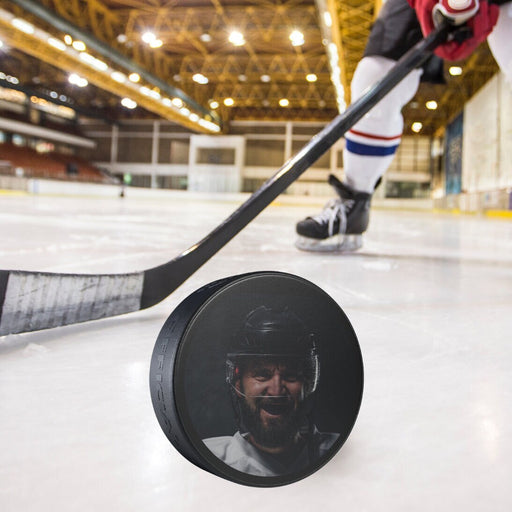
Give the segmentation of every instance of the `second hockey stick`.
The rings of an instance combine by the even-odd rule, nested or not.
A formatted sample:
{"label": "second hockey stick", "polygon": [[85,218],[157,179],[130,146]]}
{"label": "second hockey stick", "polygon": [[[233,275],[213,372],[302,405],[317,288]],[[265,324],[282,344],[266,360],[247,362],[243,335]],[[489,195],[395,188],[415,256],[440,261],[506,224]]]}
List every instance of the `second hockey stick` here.
{"label": "second hockey stick", "polygon": [[343,113],[339,115],[321,131],[300,151],[230,216],[203,239],[175,258],[159,266],[142,271],[125,274],[68,274],[28,271],[0,270],[0,336],[45,329],[114,316],[151,307],[168,296],[234,237],[353,126],[410,72],[423,64],[437,46],[446,40],[450,29],[449,25],[443,24],[405,54],[389,72],[386,76],[368,90]]}

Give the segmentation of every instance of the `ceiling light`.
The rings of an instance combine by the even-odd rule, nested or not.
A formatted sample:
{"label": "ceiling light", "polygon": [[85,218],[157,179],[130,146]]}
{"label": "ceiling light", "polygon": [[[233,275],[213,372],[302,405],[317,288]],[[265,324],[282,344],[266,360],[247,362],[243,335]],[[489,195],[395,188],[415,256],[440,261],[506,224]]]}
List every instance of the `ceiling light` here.
{"label": "ceiling light", "polygon": [[60,101],[65,102],[68,100],[67,96],[63,95],[60,95],[59,98]]}
{"label": "ceiling light", "polygon": [[271,81],[271,77],[269,75],[265,74],[263,75],[261,75],[260,78],[261,81],[267,83]]}
{"label": "ceiling light", "polygon": [[93,67],[101,71],[105,71],[108,69],[108,65],[104,62],[100,60],[85,52],[80,53],[80,59],[92,67]]}
{"label": "ceiling light", "polygon": [[127,39],[127,36],[124,34],[119,34],[116,39],[117,39],[118,42],[122,44],[126,43]]}
{"label": "ceiling light", "polygon": [[73,41],[71,36],[67,34],[67,35],[64,36],[64,41],[68,46],[72,45]]}
{"label": "ceiling light", "polygon": [[419,133],[421,130],[423,126],[421,122],[414,122],[411,127],[412,131],[416,133]]}
{"label": "ceiling light", "polygon": [[281,107],[285,107],[289,106],[289,100],[287,98],[283,98],[279,100],[279,104]]}
{"label": "ceiling light", "polygon": [[306,79],[307,81],[312,83],[317,81],[317,75],[313,73],[309,73],[311,74],[306,75]]}
{"label": "ceiling light", "polygon": [[84,42],[80,41],[74,41],[72,44],[73,48],[78,51],[82,52],[86,50],[86,46]]}
{"label": "ceiling light", "polygon": [[2,48],[4,44],[3,45],[3,41],[0,40],[0,48]]}
{"label": "ceiling light", "polygon": [[193,81],[194,81],[199,84],[203,84],[203,85],[208,83],[208,78],[200,73],[197,73],[192,76]]}
{"label": "ceiling light", "polygon": [[221,131],[220,127],[217,124],[213,123],[212,122],[205,119],[200,119],[199,122],[199,124],[205,128],[209,129],[210,131],[219,132]]}
{"label": "ceiling light", "polygon": [[122,106],[123,106],[129,109],[133,109],[137,107],[137,103],[133,100],[129,98],[123,98],[121,101]]}
{"label": "ceiling light", "polygon": [[149,43],[149,46],[152,48],[159,48],[163,45],[163,41],[159,39],[155,39]]}
{"label": "ceiling light", "polygon": [[34,34],[35,30],[34,26],[30,23],[20,18],[13,18],[11,22],[13,26],[25,33],[28,34]]}
{"label": "ceiling light", "polygon": [[196,113],[192,113],[191,115],[190,113],[189,119],[194,122],[195,122],[199,121],[199,117]]}
{"label": "ceiling light", "polygon": [[126,77],[123,73],[116,71],[115,71],[111,73],[111,78],[117,82],[119,83],[123,83],[126,81]]}
{"label": "ceiling light", "polygon": [[81,77],[75,73],[73,73],[67,78],[70,83],[79,87],[84,87],[88,85],[88,81],[84,78]]}
{"label": "ceiling light", "polygon": [[430,110],[435,110],[438,108],[438,104],[435,100],[431,100],[426,102],[426,108]]}
{"label": "ceiling light", "polygon": [[187,117],[190,115],[190,110],[188,108],[184,107],[180,109],[181,114]]}
{"label": "ceiling light", "polygon": [[245,74],[242,74],[238,75],[238,80],[242,82],[246,82],[247,80],[247,76]]}
{"label": "ceiling light", "polygon": [[323,14],[323,17],[325,25],[329,28],[332,26],[332,18],[329,12],[327,11],[326,10]]}
{"label": "ceiling light", "polygon": [[154,32],[148,31],[144,33],[141,38],[143,42],[147,43],[145,44],[150,44],[157,39],[155,34],[153,33]]}
{"label": "ceiling light", "polygon": [[58,97],[58,93],[55,91],[51,91],[50,93],[50,97],[54,99],[57,99]]}
{"label": "ceiling light", "polygon": [[241,32],[235,30],[230,33],[228,40],[231,43],[235,46],[242,46],[246,43],[244,36]]}
{"label": "ceiling light", "polygon": [[289,38],[293,46],[300,46],[304,44],[304,37],[303,33],[298,30],[293,30],[289,37]]}
{"label": "ceiling light", "polygon": [[228,97],[230,98],[225,98],[223,104],[224,102],[224,105],[229,107],[234,105],[234,101],[233,98],[232,98]]}
{"label": "ceiling light", "polygon": [[459,76],[461,75],[463,71],[461,67],[457,66],[451,66],[449,69],[449,74],[453,76]]}
{"label": "ceiling light", "polygon": [[140,81],[140,75],[137,73],[131,73],[129,76],[129,80],[132,82],[136,83]]}
{"label": "ceiling light", "polygon": [[55,38],[51,37],[50,36],[47,40],[48,44],[53,47],[61,51],[65,51],[66,47],[66,45],[61,41]]}
{"label": "ceiling light", "polygon": [[164,98],[163,97],[162,102],[165,106],[170,107],[172,106],[172,101],[168,98]]}
{"label": "ceiling light", "polygon": [[151,98],[159,100],[161,97],[161,93],[160,95],[159,89],[152,89],[154,90],[150,90],[149,95]]}
{"label": "ceiling light", "polygon": [[328,44],[328,48],[330,63],[333,64],[337,64],[338,60],[338,53],[336,45],[334,42],[332,42]]}
{"label": "ceiling light", "polygon": [[338,50],[336,45],[334,42],[330,42],[327,47],[329,57],[330,71],[331,81],[335,89],[336,93],[336,100],[339,113],[343,112],[346,108],[346,104],[344,98],[344,89],[343,85],[341,81],[341,71],[339,63]]}
{"label": "ceiling light", "polygon": [[174,98],[172,99],[172,103],[175,107],[179,108],[183,107],[183,101],[179,98]]}
{"label": "ceiling light", "polygon": [[211,109],[217,109],[219,107],[219,103],[216,101],[210,101],[209,105]]}
{"label": "ceiling light", "polygon": [[207,33],[203,33],[202,35],[201,33],[200,39],[201,41],[206,43],[211,41],[212,39],[212,37]]}

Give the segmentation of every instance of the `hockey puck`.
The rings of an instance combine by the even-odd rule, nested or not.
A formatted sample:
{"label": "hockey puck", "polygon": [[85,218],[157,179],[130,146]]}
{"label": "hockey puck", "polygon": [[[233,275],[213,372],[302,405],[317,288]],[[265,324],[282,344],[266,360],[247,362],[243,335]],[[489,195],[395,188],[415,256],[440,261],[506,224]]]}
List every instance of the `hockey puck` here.
{"label": "hockey puck", "polygon": [[258,272],[226,278],[209,284],[189,295],[169,316],[157,338],[150,365],[150,389],[153,406],[160,425],[168,439],[181,454],[198,467],[236,483],[260,487],[272,487],[292,483],[312,474],[329,461],[342,447],[354,425],[361,404],[363,387],[363,367],[361,351],[353,328],[339,305],[319,287],[304,279],[290,274],[275,272]]}

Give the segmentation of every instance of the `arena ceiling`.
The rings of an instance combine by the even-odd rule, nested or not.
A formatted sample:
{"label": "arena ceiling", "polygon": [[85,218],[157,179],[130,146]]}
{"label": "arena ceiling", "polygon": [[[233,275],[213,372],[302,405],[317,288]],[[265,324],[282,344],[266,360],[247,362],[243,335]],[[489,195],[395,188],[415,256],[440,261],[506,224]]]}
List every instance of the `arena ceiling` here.
{"label": "arena ceiling", "polygon": [[[58,92],[57,101],[71,102],[82,113],[111,120],[130,117],[155,116],[167,118],[200,131],[209,131],[209,123],[197,125],[197,119],[221,125],[228,133],[230,120],[285,120],[328,121],[336,115],[340,104],[349,101],[349,84],[357,62],[361,58],[370,28],[380,7],[380,0],[42,0],[11,0],[2,2],[0,15],[0,72],[17,77],[19,82],[16,86],[45,97]],[[422,122],[422,134],[432,134],[440,130],[462,109],[463,105],[498,69],[485,43],[468,59],[460,64],[463,75],[451,77],[446,66],[446,85],[422,85],[417,95],[404,110],[407,133],[414,122]],[[97,59],[91,63],[65,52],[57,43],[50,45],[34,34],[13,25],[13,18],[24,20],[62,44],[66,35],[71,36],[67,43],[84,40],[87,54]],[[133,82],[114,80],[98,68],[97,63],[103,63],[125,76],[136,70],[144,91],[135,91]],[[68,82],[71,73],[87,78],[88,85],[82,88]],[[134,110],[121,106],[120,99],[129,95],[139,106]],[[425,102],[435,100],[439,106],[436,110],[428,110]]]}

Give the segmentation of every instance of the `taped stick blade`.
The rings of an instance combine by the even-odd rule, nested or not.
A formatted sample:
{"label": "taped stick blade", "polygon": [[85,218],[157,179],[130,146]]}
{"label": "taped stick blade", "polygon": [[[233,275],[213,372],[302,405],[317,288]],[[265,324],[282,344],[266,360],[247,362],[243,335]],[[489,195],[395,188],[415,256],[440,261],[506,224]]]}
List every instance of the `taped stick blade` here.
{"label": "taped stick blade", "polygon": [[61,274],[21,271],[9,271],[6,279],[3,275],[4,294],[0,312],[0,335],[4,335],[39,330],[114,316],[139,310],[143,283],[143,273],[91,275],[69,274]]}

